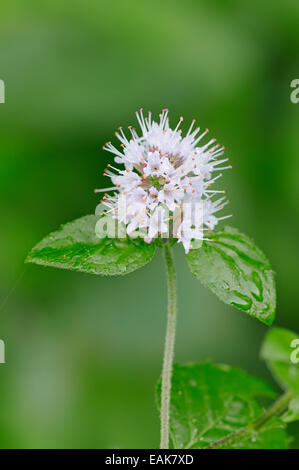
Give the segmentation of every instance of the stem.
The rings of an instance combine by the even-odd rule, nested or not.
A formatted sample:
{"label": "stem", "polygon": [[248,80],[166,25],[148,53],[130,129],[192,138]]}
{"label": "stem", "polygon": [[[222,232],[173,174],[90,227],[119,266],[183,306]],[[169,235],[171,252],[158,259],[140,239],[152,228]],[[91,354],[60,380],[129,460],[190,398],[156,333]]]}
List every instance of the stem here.
{"label": "stem", "polygon": [[207,447],[205,449],[212,449],[228,447],[233,443],[250,434],[254,431],[258,431],[265,423],[273,417],[280,414],[287,406],[293,396],[292,392],[288,391],[283,394],[258,418],[254,422],[243,428],[223,438],[216,441]]}
{"label": "stem", "polygon": [[160,449],[169,449],[169,428],[170,406],[171,386],[171,382],[173,363],[176,326],[177,296],[176,291],[176,273],[171,250],[169,245],[164,245],[164,254],[167,274],[168,296],[168,308],[167,325],[163,360],[161,400],[161,438]]}

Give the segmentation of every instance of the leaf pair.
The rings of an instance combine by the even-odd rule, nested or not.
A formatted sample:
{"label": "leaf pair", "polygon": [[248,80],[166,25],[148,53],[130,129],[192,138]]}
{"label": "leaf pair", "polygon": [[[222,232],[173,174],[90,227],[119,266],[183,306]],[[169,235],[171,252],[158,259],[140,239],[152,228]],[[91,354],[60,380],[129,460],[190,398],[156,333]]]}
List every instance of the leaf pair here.
{"label": "leaf pair", "polygon": [[[263,410],[256,397],[264,397],[272,400],[277,394],[267,383],[246,373],[235,367],[219,364],[203,363],[180,366],[176,364],[173,372],[170,417],[170,431],[173,447],[186,449],[212,447],[259,449],[275,448],[286,449],[289,444],[289,438],[285,430],[285,424],[299,419],[299,348],[297,364],[292,363],[290,358],[294,350],[291,345],[294,339],[299,340],[299,336],[287,330],[274,327],[266,336],[262,348],[261,355],[267,362],[275,377],[285,390],[291,391],[292,397],[289,402],[288,409],[282,416],[273,417],[256,430],[252,424],[262,415]],[[158,405],[160,398],[160,391],[161,383],[158,387]]]}
{"label": "leaf pair", "polygon": [[[252,240],[235,229],[227,227],[222,231],[211,233],[210,240],[204,242],[201,248],[191,250],[187,256],[187,261],[191,271],[203,284],[209,288],[224,302],[240,309],[268,325],[273,323],[275,311],[275,288],[273,272],[267,259],[260,249],[256,247]],[[141,238],[98,238],[95,233],[95,226],[99,217],[95,215],[88,215],[66,224],[59,230],[51,234],[41,241],[29,254],[26,261],[49,266],[101,275],[123,275],[138,269],[146,264],[152,259],[156,247],[155,243],[146,244]]]}

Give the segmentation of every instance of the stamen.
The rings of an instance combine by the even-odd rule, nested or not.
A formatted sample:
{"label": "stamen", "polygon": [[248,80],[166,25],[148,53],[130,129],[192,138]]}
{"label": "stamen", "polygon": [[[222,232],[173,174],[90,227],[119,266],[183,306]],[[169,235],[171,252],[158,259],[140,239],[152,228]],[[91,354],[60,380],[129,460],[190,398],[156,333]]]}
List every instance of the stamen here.
{"label": "stamen", "polygon": [[229,214],[231,215],[227,215],[219,218],[218,216],[217,220],[219,220],[217,221],[224,220],[233,216],[233,214]]}
{"label": "stamen", "polygon": [[98,193],[108,191],[116,190],[117,188],[115,185],[114,187],[99,189],[94,189],[94,193]]}
{"label": "stamen", "polygon": [[187,138],[189,136],[191,132],[195,122],[197,121],[194,119],[193,119],[190,126],[186,136]]}

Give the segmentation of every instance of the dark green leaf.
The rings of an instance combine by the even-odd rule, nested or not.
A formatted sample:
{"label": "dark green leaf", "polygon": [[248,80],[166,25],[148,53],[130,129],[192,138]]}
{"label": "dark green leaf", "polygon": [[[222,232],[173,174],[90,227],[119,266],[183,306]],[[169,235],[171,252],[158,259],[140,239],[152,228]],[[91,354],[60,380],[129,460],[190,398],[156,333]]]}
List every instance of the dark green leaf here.
{"label": "dark green leaf", "polygon": [[[251,376],[237,368],[224,365],[216,365],[208,363],[203,363],[183,366],[175,365],[173,373],[170,418],[170,430],[173,448],[204,448],[225,437],[245,427],[261,415],[262,409],[256,400],[256,396],[273,397],[275,393],[269,385],[260,379]],[[288,440],[281,420],[275,419],[270,421],[258,431],[250,432],[228,447],[235,448],[287,448]],[[160,383],[158,389],[158,402],[160,399]]]}
{"label": "dark green leaf", "polygon": [[128,238],[98,238],[95,233],[95,225],[99,217],[94,215],[88,215],[66,224],[59,230],[50,234],[34,247],[27,257],[26,261],[47,266],[73,270],[88,273],[102,275],[121,275],[129,273],[147,264],[152,258],[154,254],[155,248],[154,244],[146,244],[142,239],[138,238],[132,239]]}
{"label": "dark green leaf", "polygon": [[266,334],[261,351],[261,356],[267,363],[273,375],[283,389],[292,389],[299,399],[299,335],[291,331],[281,328],[273,328]]}
{"label": "dark green leaf", "polygon": [[213,232],[210,237],[211,241],[205,241],[201,248],[190,250],[187,256],[187,261],[191,271],[205,286],[209,288],[224,302],[238,308],[268,325],[272,324],[275,316],[276,294],[273,272],[268,260],[260,249],[255,245],[251,239],[234,228],[226,227],[223,231]]}

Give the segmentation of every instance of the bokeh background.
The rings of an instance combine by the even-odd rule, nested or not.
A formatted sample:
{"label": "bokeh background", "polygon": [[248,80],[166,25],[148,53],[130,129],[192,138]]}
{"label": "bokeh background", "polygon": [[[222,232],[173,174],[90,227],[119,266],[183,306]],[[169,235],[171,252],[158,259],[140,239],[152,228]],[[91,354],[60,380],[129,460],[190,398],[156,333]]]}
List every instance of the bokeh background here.
{"label": "bokeh background", "polygon": [[[0,198],[1,216],[0,239],[0,338],[6,342],[6,364],[0,364],[0,447],[41,448],[155,448],[159,441],[159,422],[154,400],[155,384],[160,373],[166,318],[166,289],[163,263],[159,251],[150,265],[121,279],[110,279],[22,264],[26,253],[39,240],[62,223],[93,211],[98,201],[92,190],[106,184],[101,174],[110,157],[100,148],[120,125],[135,124],[134,111],[140,107],[158,113],[164,106],[170,109],[173,122],[183,114],[186,125],[193,117],[225,146],[234,168],[221,179],[231,201],[230,210],[234,215],[230,223],[252,236],[269,257],[277,274],[278,307],[276,324],[299,332],[298,291],[299,106],[290,102],[290,81],[299,76],[299,5],[297,1],[184,0],[70,1],[2,0],[0,21],[0,78],[6,82],[6,103],[0,105]],[[175,250],[179,282],[179,310],[176,360],[180,362],[210,360],[237,365],[256,375],[272,380],[265,366],[259,359],[259,348],[267,327],[221,303],[188,272],[181,247]],[[292,446],[298,446],[299,427],[293,424],[292,430],[297,437]]]}

